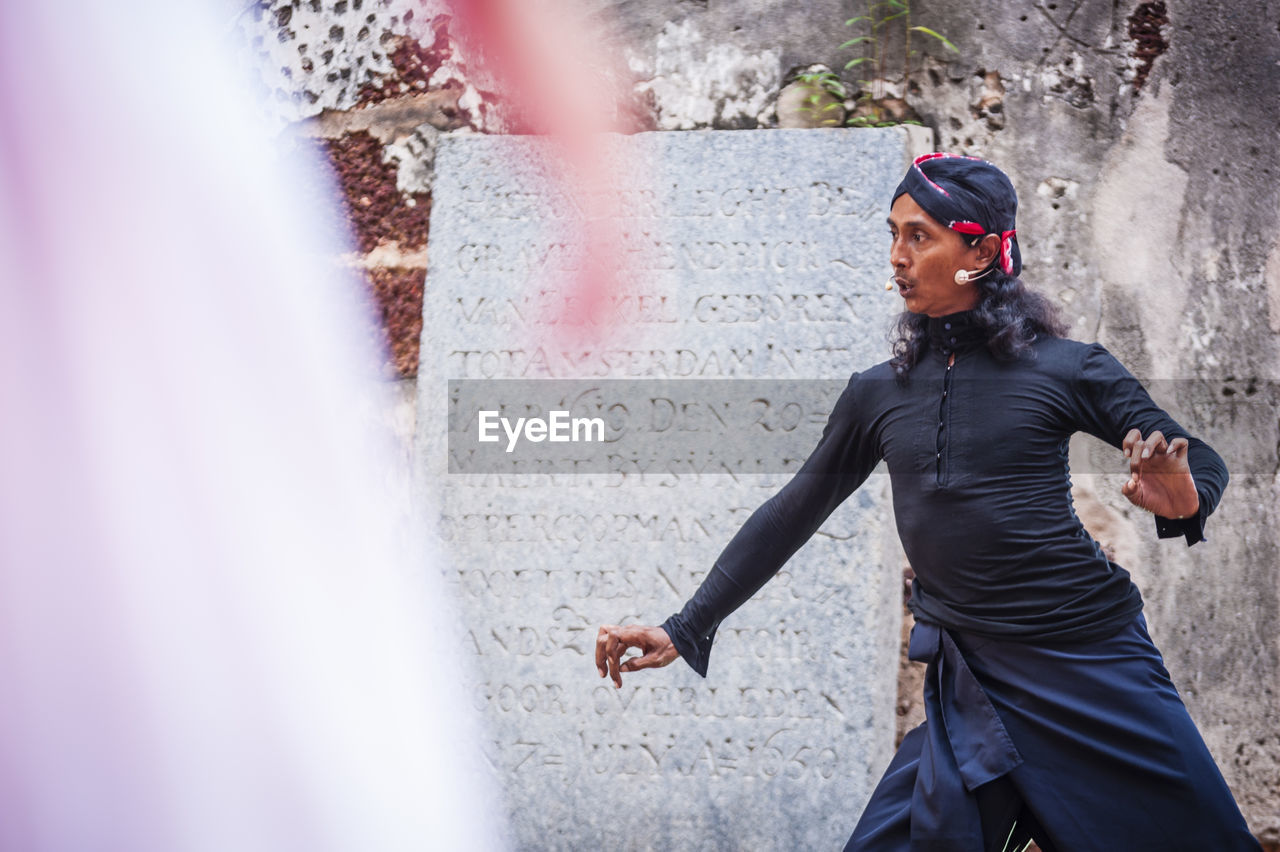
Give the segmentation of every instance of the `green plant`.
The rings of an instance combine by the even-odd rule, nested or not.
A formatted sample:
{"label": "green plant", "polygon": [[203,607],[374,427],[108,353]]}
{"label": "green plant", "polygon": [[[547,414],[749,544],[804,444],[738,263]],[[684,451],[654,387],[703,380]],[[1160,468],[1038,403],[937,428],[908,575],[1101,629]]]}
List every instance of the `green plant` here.
{"label": "green plant", "polygon": [[943,35],[927,27],[911,24],[910,0],[867,0],[867,13],[845,21],[847,27],[864,26],[868,28],[865,34],[854,37],[840,45],[840,50],[862,45],[863,55],[846,63],[845,70],[869,64],[872,71],[871,79],[861,79],[857,82],[862,86],[858,99],[860,107],[846,123],[852,126],[885,126],[903,123],[921,123],[915,120],[889,117],[885,109],[886,97],[885,82],[888,78],[891,47],[896,32],[901,31],[902,59],[902,82],[903,102],[911,86],[912,60],[920,54],[911,47],[912,33],[918,33],[936,40],[949,50],[958,53],[956,46]]}
{"label": "green plant", "polygon": [[843,101],[849,96],[846,88],[835,73],[828,71],[801,73],[795,79],[811,91],[802,101],[807,111],[822,123],[830,126],[839,124],[843,115]]}

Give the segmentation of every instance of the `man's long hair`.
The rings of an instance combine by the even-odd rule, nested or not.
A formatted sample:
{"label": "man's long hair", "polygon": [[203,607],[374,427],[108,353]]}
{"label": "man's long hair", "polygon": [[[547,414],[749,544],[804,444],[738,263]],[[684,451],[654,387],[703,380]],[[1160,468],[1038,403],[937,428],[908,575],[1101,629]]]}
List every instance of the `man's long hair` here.
{"label": "man's long hair", "polygon": [[[974,311],[975,320],[986,332],[986,347],[993,357],[1002,361],[1011,361],[1032,353],[1031,345],[1039,337],[1062,337],[1068,332],[1056,306],[1041,294],[1026,287],[1020,278],[1002,273],[997,267],[993,276],[972,282],[980,289],[980,301]],[[919,361],[928,347],[927,315],[904,312],[899,316],[891,336],[893,355],[889,363],[899,378],[904,378]]]}

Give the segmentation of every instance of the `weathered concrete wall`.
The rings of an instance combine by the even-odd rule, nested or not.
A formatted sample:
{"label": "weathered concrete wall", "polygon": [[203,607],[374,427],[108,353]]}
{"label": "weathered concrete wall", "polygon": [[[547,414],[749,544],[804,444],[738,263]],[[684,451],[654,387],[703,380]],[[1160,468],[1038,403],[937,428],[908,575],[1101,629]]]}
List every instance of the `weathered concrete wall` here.
{"label": "weathered concrete wall", "polygon": [[1119,496],[1120,475],[1080,477],[1082,510],[1095,519],[1144,590],[1151,628],[1177,684],[1256,833],[1272,842],[1280,841],[1280,571],[1277,382],[1280,377],[1280,311],[1276,311],[1280,154],[1280,34],[1276,4],[1168,4],[1167,45],[1139,90],[1133,86],[1132,6],[1085,2],[1053,6],[938,4],[938,28],[966,47],[937,85],[924,87],[921,112],[946,134],[960,84],[976,90],[979,74],[999,73],[1005,88],[1002,129],[976,132],[975,147],[1010,170],[1023,200],[1019,229],[1028,263],[1024,278],[1052,292],[1073,316],[1075,334],[1102,340],[1138,375],[1154,379],[1153,394],[1180,411],[1183,422],[1221,449],[1235,475],[1212,526],[1210,543],[1193,547],[1153,538],[1151,522]]}
{"label": "weathered concrete wall", "polygon": [[[1280,423],[1277,413],[1280,355],[1280,4],[1267,0],[1222,4],[1085,0],[993,4],[967,0],[914,3],[915,21],[948,35],[960,52],[914,43],[931,54],[907,99],[947,149],[988,156],[1009,171],[1022,197],[1019,226],[1028,281],[1053,295],[1068,312],[1075,336],[1103,341],[1195,430],[1224,452],[1234,477],[1204,546],[1155,541],[1150,522],[1119,496],[1122,469],[1111,456],[1081,444],[1077,495],[1082,515],[1136,577],[1146,595],[1152,631],[1179,687],[1255,830],[1267,841],[1280,844]],[[440,5],[410,7],[408,0],[276,2],[238,20],[263,63],[263,84],[287,121],[331,147],[359,236],[358,262],[387,297],[385,312],[399,376],[412,376],[418,338],[411,311],[422,290],[433,134],[457,128],[502,130],[495,95],[474,79],[452,41],[451,20]],[[818,63],[839,70],[854,54],[836,49],[849,35],[842,21],[863,11],[861,3],[829,1],[592,0],[603,37],[625,55],[650,129],[753,128],[778,125],[777,94],[796,72]],[[857,70],[842,75],[856,89]]]}

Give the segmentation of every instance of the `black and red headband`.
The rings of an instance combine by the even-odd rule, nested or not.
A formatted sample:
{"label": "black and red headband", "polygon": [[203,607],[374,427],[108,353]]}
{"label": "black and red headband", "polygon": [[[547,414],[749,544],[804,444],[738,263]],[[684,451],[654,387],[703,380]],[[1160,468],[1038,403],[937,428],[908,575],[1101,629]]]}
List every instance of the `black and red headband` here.
{"label": "black and red headband", "polygon": [[961,234],[976,236],[995,234],[1001,238],[1000,267],[1007,275],[1016,276],[1021,272],[1021,258],[1016,236],[1017,197],[1010,180],[998,167],[983,159],[941,152],[936,152],[917,157],[894,193],[893,200],[906,193],[935,220]]}

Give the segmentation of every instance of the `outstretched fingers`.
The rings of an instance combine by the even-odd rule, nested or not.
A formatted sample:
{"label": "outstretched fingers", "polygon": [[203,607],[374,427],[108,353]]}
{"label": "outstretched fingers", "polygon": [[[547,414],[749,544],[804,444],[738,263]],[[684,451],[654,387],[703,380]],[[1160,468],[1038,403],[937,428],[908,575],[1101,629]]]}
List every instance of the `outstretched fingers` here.
{"label": "outstretched fingers", "polygon": [[662,657],[659,650],[655,649],[641,656],[631,658],[621,663],[620,670],[627,672],[664,666],[671,661]]}
{"label": "outstretched fingers", "polygon": [[1133,457],[1133,447],[1143,439],[1140,430],[1134,428],[1127,433],[1122,441],[1122,449],[1124,457],[1128,459]]}
{"label": "outstretched fingers", "polygon": [[597,640],[595,651],[595,660],[598,672],[601,678],[607,674],[607,656],[606,645],[609,626],[601,626],[598,631]]}
{"label": "outstretched fingers", "polygon": [[1131,472],[1139,469],[1144,461],[1159,453],[1165,453],[1169,446],[1163,434],[1158,430],[1151,433],[1147,438],[1143,439],[1139,430],[1133,428],[1126,436],[1122,444],[1125,456],[1129,460]]}
{"label": "outstretched fingers", "polygon": [[[1130,478],[1122,487],[1122,494],[1131,499],[1140,497],[1142,472],[1145,466],[1153,457],[1170,452],[1172,447],[1158,429],[1144,439],[1140,431],[1134,428],[1127,433],[1122,443],[1123,454],[1129,462]],[[1185,439],[1177,438],[1173,444],[1180,442],[1185,446]]]}
{"label": "outstretched fingers", "polygon": [[1144,439],[1138,429],[1132,429],[1123,439],[1122,448],[1129,465],[1130,477],[1121,487],[1122,495],[1139,507],[1165,517],[1182,518],[1198,510],[1199,502],[1187,461],[1189,439],[1180,436],[1168,441],[1160,431],[1154,431]]}
{"label": "outstretched fingers", "polygon": [[621,672],[650,667],[653,663],[642,666],[629,665],[636,660],[630,660],[625,663],[621,659],[628,649],[635,647],[646,650],[643,644],[643,636],[637,628],[632,626],[606,625],[601,627],[598,633],[596,652],[597,670],[601,677],[610,676],[617,688],[621,688]]}
{"label": "outstretched fingers", "polygon": [[[604,625],[598,632],[596,648],[596,664],[599,677],[611,676],[616,687],[621,688],[621,673],[666,666],[678,658],[679,653],[668,635],[662,627],[635,625]],[[631,648],[637,648],[642,654],[624,661],[622,657]]]}
{"label": "outstretched fingers", "polygon": [[620,666],[620,658],[626,649],[619,635],[620,627],[616,625],[606,625],[599,628],[596,647],[596,659],[597,669],[600,677],[610,676],[617,687],[621,687]]}

